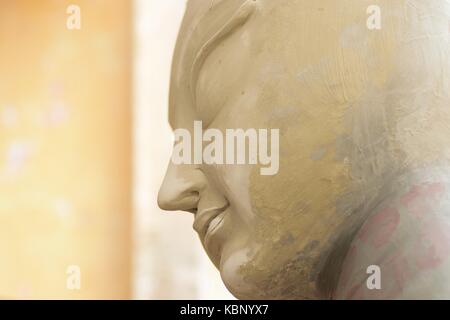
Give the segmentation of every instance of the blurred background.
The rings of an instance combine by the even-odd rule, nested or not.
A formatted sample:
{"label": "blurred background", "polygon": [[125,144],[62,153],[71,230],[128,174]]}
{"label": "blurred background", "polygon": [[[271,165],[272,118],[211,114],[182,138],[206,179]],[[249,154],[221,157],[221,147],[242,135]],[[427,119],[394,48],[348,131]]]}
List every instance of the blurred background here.
{"label": "blurred background", "polygon": [[207,258],[192,228],[193,217],[186,213],[166,213],[157,208],[156,198],[171,152],[172,136],[167,120],[168,87],[172,54],[178,30],[185,8],[186,0],[39,0],[0,0],[0,299],[232,299],[220,280],[219,274]]}

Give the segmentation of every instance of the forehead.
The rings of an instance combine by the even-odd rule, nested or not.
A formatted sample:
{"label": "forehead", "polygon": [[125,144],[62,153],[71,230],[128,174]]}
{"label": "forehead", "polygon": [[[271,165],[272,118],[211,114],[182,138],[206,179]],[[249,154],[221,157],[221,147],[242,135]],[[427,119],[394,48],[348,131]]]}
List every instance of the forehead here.
{"label": "forehead", "polygon": [[[368,0],[314,0],[190,0],[187,4],[187,10],[181,27],[173,60],[169,108],[169,119],[172,127],[176,127],[178,120],[195,118],[195,80],[198,72],[206,58],[228,35],[246,23],[244,19],[253,20],[245,25],[252,43],[258,42],[259,49],[253,52],[255,56],[251,63],[253,67],[263,69],[271,65],[278,65],[281,70],[287,70],[303,79],[306,71],[313,70],[305,75],[313,74],[316,78],[323,75],[327,79],[320,79],[312,84],[319,86],[322,83],[338,83],[343,81],[340,75],[347,71],[353,74],[343,80],[354,81],[347,84],[358,91],[361,85],[357,80],[366,74],[368,55],[376,54],[375,59],[381,65],[388,60],[395,47],[394,37],[384,37],[385,32],[396,29],[391,19],[385,19],[383,31],[371,32],[366,27]],[[380,0],[386,8],[390,6],[400,8],[403,1]],[[362,68],[349,68],[350,63]],[[217,72],[213,68],[207,72]]]}
{"label": "forehead", "polygon": [[228,33],[234,31],[230,27],[240,21],[239,10],[247,3],[255,6],[257,2],[253,0],[190,0],[187,4],[185,15],[181,26],[173,59],[169,106],[169,121],[174,128],[180,119],[191,118],[195,112],[193,94],[193,82],[199,69],[206,58],[218,43],[226,37]]}

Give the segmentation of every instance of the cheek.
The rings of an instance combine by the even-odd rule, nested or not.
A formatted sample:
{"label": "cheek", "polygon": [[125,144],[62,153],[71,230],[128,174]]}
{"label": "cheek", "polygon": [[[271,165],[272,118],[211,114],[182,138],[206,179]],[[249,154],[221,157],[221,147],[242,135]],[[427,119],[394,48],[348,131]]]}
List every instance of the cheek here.
{"label": "cheek", "polygon": [[249,187],[250,175],[252,170],[252,166],[246,165],[217,165],[219,166],[205,168],[204,171],[210,181],[214,186],[229,202],[233,213],[230,218],[233,224],[233,227],[237,229],[249,229],[254,223],[254,215],[252,211],[250,195],[249,194]]}
{"label": "cheek", "polygon": [[[253,227],[252,241],[259,244],[263,248],[246,267],[244,271],[247,275],[251,275],[255,282],[262,283],[259,279],[278,277],[278,274],[288,274],[285,278],[296,283],[300,283],[299,288],[309,288],[311,285],[308,273],[313,273],[315,269],[315,263],[323,251],[329,244],[329,239],[335,235],[341,224],[339,216],[336,212],[336,202],[348,187],[348,166],[335,160],[335,152],[332,146],[328,147],[317,156],[311,157],[315,150],[323,145],[320,141],[313,140],[305,141],[305,135],[295,135],[280,137],[280,168],[278,174],[274,176],[261,176],[258,170],[253,169],[250,179],[250,197],[256,223]],[[297,274],[298,270],[304,270],[303,274]],[[298,294],[307,294],[306,290]],[[269,289],[263,285],[264,290]]]}
{"label": "cheek", "polygon": [[[294,131],[290,129],[280,136],[280,161],[278,174],[271,176],[261,176],[257,170],[253,170],[250,179],[250,196],[253,209],[258,215],[258,220],[265,221],[265,225],[261,225],[261,232],[273,234],[274,230],[279,232],[278,238],[289,231],[295,235],[309,233],[316,228],[320,228],[320,222],[333,220],[333,216],[336,212],[336,201],[342,196],[349,186],[349,166],[343,162],[336,160],[336,152],[333,139],[326,139],[320,140],[315,137],[311,137],[303,130]],[[270,227],[277,224],[277,228]],[[325,230],[316,230],[320,232]]]}

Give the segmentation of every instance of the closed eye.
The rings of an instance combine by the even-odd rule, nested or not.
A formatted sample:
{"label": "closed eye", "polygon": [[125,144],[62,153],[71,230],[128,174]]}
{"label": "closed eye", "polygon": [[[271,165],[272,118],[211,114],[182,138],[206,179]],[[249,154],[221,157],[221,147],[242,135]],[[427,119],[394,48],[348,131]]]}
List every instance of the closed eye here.
{"label": "closed eye", "polygon": [[217,33],[216,33],[203,45],[195,56],[191,70],[191,81],[190,85],[193,102],[196,106],[196,95],[197,81],[201,70],[206,59],[214,50],[224,40],[245,24],[255,10],[256,6],[256,1],[250,0],[242,4],[239,8]]}

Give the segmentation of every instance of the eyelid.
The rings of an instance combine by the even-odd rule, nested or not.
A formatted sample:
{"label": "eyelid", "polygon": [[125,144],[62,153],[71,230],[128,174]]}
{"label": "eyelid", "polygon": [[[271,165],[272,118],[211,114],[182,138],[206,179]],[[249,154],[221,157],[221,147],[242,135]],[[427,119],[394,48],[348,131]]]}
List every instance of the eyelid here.
{"label": "eyelid", "polygon": [[204,119],[202,119],[202,126],[204,130],[205,130],[209,129],[214,122],[217,117],[220,113],[220,110],[219,112],[215,112],[213,116],[209,119],[208,120]]}
{"label": "eyelid", "polygon": [[[211,127],[211,126],[222,113],[226,108],[226,106],[229,101],[229,99],[224,99],[226,100],[220,102],[220,103],[214,102],[216,103],[210,103],[209,101],[205,102],[204,106],[205,107],[201,109],[197,109],[197,113],[200,117],[202,121],[203,127],[205,129],[207,129]],[[209,110],[210,114],[209,113],[210,117],[204,117],[205,113],[208,115],[206,112],[202,112],[204,109]],[[203,118],[202,116],[203,113]]]}
{"label": "eyelid", "polygon": [[255,10],[257,3],[255,0],[248,0],[239,7],[239,8],[220,30],[211,37],[200,49],[196,55],[191,70],[191,86],[190,84],[192,100],[195,106],[196,104],[196,90],[198,77],[201,69],[206,59],[213,50],[227,37],[244,25],[249,19]]}

